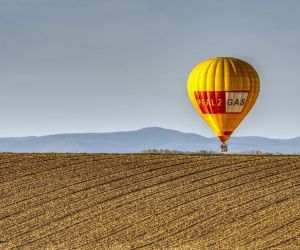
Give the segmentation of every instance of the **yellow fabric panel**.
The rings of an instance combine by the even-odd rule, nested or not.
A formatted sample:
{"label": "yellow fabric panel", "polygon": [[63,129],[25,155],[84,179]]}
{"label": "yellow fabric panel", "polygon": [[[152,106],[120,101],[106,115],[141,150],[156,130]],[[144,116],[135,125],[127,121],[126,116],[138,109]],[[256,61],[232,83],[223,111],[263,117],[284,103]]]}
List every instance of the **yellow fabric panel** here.
{"label": "yellow fabric panel", "polygon": [[[218,57],[216,58],[212,58],[202,62],[194,67],[188,78],[188,95],[194,107],[197,111],[204,119],[215,133],[218,136],[225,136],[227,141],[231,135],[226,135],[226,133],[233,132],[249,112],[255,103],[259,93],[260,83],[258,75],[254,68],[249,64],[239,59],[224,57]],[[200,108],[195,96],[195,92],[212,92],[210,91],[217,92],[221,91],[230,92],[248,92],[247,100],[240,113],[233,113],[219,112],[219,110],[214,113],[203,113]]]}

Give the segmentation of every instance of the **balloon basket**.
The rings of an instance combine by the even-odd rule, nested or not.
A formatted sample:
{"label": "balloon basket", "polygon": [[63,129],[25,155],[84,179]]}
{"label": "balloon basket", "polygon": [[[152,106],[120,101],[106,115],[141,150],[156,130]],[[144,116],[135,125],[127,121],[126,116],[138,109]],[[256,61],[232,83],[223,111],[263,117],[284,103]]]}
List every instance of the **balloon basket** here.
{"label": "balloon basket", "polygon": [[226,144],[222,144],[220,147],[220,151],[223,153],[228,151],[227,145]]}

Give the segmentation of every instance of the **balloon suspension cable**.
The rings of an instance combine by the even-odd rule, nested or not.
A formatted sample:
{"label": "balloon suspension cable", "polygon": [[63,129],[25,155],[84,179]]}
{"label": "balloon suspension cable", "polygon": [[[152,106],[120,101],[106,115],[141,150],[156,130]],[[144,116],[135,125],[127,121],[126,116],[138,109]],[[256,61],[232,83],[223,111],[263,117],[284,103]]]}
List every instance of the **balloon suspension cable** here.
{"label": "balloon suspension cable", "polygon": [[228,150],[227,146],[224,142],[220,147],[220,151],[223,152],[227,152]]}

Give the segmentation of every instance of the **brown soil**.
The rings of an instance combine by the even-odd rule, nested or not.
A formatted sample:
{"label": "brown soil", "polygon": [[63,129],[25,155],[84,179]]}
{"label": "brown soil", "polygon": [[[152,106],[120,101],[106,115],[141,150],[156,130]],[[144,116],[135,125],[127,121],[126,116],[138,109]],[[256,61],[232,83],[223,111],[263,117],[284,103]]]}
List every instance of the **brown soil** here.
{"label": "brown soil", "polygon": [[235,156],[217,155],[211,156],[195,155],[127,154],[122,155],[102,154],[7,154],[0,154],[0,249],[174,249],[300,249],[300,156]]}

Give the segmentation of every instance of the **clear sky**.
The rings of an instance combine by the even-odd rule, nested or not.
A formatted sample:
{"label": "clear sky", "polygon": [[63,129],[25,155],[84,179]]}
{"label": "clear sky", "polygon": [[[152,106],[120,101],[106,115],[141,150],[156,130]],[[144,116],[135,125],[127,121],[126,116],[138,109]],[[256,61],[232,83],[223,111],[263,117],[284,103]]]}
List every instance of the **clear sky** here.
{"label": "clear sky", "polygon": [[237,57],[247,61],[255,67],[261,78],[261,92],[258,100],[252,111],[234,133],[235,136],[254,135],[276,138],[289,138],[299,136],[300,120],[300,1],[284,0],[210,0],[210,1],[143,0],[0,0],[0,110],[1,114],[0,137],[15,136],[38,135],[72,132],[100,132],[138,129],[143,127],[158,126],[189,132],[193,132],[210,137],[214,135],[189,102],[186,90],[186,81],[189,73],[194,65],[201,61],[214,56],[226,56]]}

